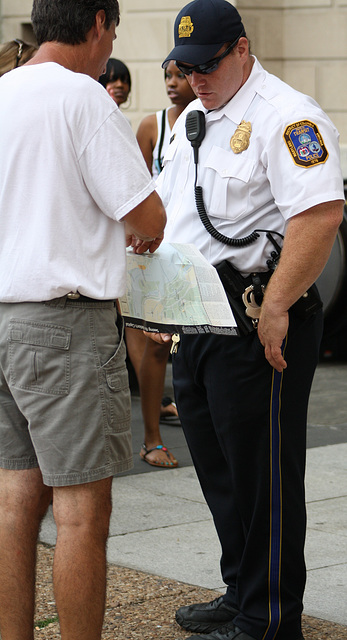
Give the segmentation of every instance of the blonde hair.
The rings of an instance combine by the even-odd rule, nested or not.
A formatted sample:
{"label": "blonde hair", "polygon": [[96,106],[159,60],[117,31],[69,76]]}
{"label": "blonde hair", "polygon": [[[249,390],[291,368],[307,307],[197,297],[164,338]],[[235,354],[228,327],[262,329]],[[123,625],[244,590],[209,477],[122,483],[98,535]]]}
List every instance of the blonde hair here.
{"label": "blonde hair", "polygon": [[36,45],[29,44],[19,39],[15,39],[2,45],[0,51],[0,77],[9,71],[23,64],[33,57],[37,50]]}

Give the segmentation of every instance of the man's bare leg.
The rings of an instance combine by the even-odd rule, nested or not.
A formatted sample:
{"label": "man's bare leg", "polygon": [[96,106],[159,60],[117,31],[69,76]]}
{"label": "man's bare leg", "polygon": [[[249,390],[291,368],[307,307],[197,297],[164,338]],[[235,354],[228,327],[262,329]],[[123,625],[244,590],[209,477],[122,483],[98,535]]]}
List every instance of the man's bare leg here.
{"label": "man's bare leg", "polygon": [[41,472],[37,469],[16,471],[0,469],[0,629],[2,640],[32,640],[34,623],[35,583],[35,573],[37,540],[41,521],[48,507],[52,493],[51,488],[43,485]]}
{"label": "man's bare leg", "polygon": [[53,510],[57,528],[57,540],[54,559],[53,577],[55,597],[59,618],[62,640],[100,640],[104,616],[106,587],[106,548],[111,510],[111,495],[112,477],[102,480],[82,485],[54,488]]}

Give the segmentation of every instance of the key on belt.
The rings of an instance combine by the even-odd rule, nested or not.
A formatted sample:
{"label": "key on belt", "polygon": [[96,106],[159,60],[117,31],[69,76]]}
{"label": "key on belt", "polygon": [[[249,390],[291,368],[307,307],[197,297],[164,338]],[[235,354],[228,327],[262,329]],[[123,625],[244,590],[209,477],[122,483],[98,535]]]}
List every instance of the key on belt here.
{"label": "key on belt", "polygon": [[179,334],[176,333],[172,335],[172,343],[170,351],[170,354],[174,354],[177,353],[179,341],[180,341],[180,337]]}

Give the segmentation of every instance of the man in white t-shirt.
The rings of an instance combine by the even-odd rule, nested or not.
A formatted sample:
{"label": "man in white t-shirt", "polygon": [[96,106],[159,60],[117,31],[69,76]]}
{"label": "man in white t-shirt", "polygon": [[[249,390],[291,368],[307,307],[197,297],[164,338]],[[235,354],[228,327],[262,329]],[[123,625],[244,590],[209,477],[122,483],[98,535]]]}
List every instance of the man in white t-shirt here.
{"label": "man in white t-shirt", "polygon": [[105,598],[106,543],[111,509],[111,488],[113,474],[131,468],[130,401],[121,318],[117,315],[116,299],[125,292],[125,247],[131,243],[137,252],[154,251],[162,240],[166,214],[128,122],[97,80],[105,69],[120,18],[118,0],[88,2],[81,0],[33,0],[32,22],[39,46],[36,56],[26,65],[3,76],[0,81],[0,216],[1,238],[0,265],[0,630],[2,638],[32,638],[35,582],[35,553],[40,523],[53,496],[53,511],[57,529],[54,569],[54,588],[62,638],[97,640],[101,637]]}

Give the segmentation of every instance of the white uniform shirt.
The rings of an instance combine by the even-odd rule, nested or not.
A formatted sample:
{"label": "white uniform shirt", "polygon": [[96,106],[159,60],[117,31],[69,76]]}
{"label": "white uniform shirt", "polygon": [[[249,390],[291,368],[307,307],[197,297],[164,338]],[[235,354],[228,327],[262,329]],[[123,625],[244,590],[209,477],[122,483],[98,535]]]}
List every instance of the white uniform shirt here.
{"label": "white uniform shirt", "polygon": [[146,198],[155,188],[131,128],[115,103],[101,85],[86,75],[71,72],[54,62],[21,67],[0,78],[0,224],[1,238],[0,261],[0,302],[12,302],[49,300],[77,290],[84,295],[99,299],[114,299],[124,294],[126,265],[123,217]]}
{"label": "white uniform shirt", "polygon": [[[199,149],[198,184],[202,186],[205,208],[213,225],[227,237],[240,238],[260,229],[275,231],[284,235],[287,221],[293,216],[320,203],[344,198],[343,183],[339,159],[338,133],[328,117],[314,100],[298,92],[264,70],[256,59],[250,77],[233,98],[222,108],[208,113],[199,100],[190,103],[173,127],[174,138],[165,155],[163,171],[157,180],[157,188],[166,208],[168,220],[164,240],[171,242],[194,243],[214,266],[226,258],[242,273],[267,270],[266,262],[274,248],[262,232],[255,243],[242,248],[235,248],[222,244],[211,236],[200,221],[195,202],[194,191],[195,169],[192,148],[185,135],[185,119],[189,110],[198,109],[204,112],[206,117],[206,135]],[[252,124],[248,148],[237,154],[231,150],[230,141],[242,119]],[[288,125],[308,122],[317,127],[323,141],[319,147],[312,127],[305,127],[312,139],[310,143],[303,127],[295,126],[293,136],[304,135],[303,144],[291,142]],[[324,159],[326,149],[329,155],[323,162],[309,161],[305,163],[305,153],[311,154],[304,140]],[[282,244],[281,238],[274,234],[275,240]],[[286,131],[289,147],[284,137]]]}
{"label": "white uniform shirt", "polygon": [[[156,142],[155,146],[153,150],[152,175],[154,180],[156,180],[159,174],[157,163],[160,139],[162,134],[162,118],[163,110],[156,112],[157,128],[158,133]],[[171,136],[171,130],[168,117],[168,112],[171,107],[165,109],[165,126],[163,142],[161,150],[161,159],[163,159],[165,152],[169,145]]]}

